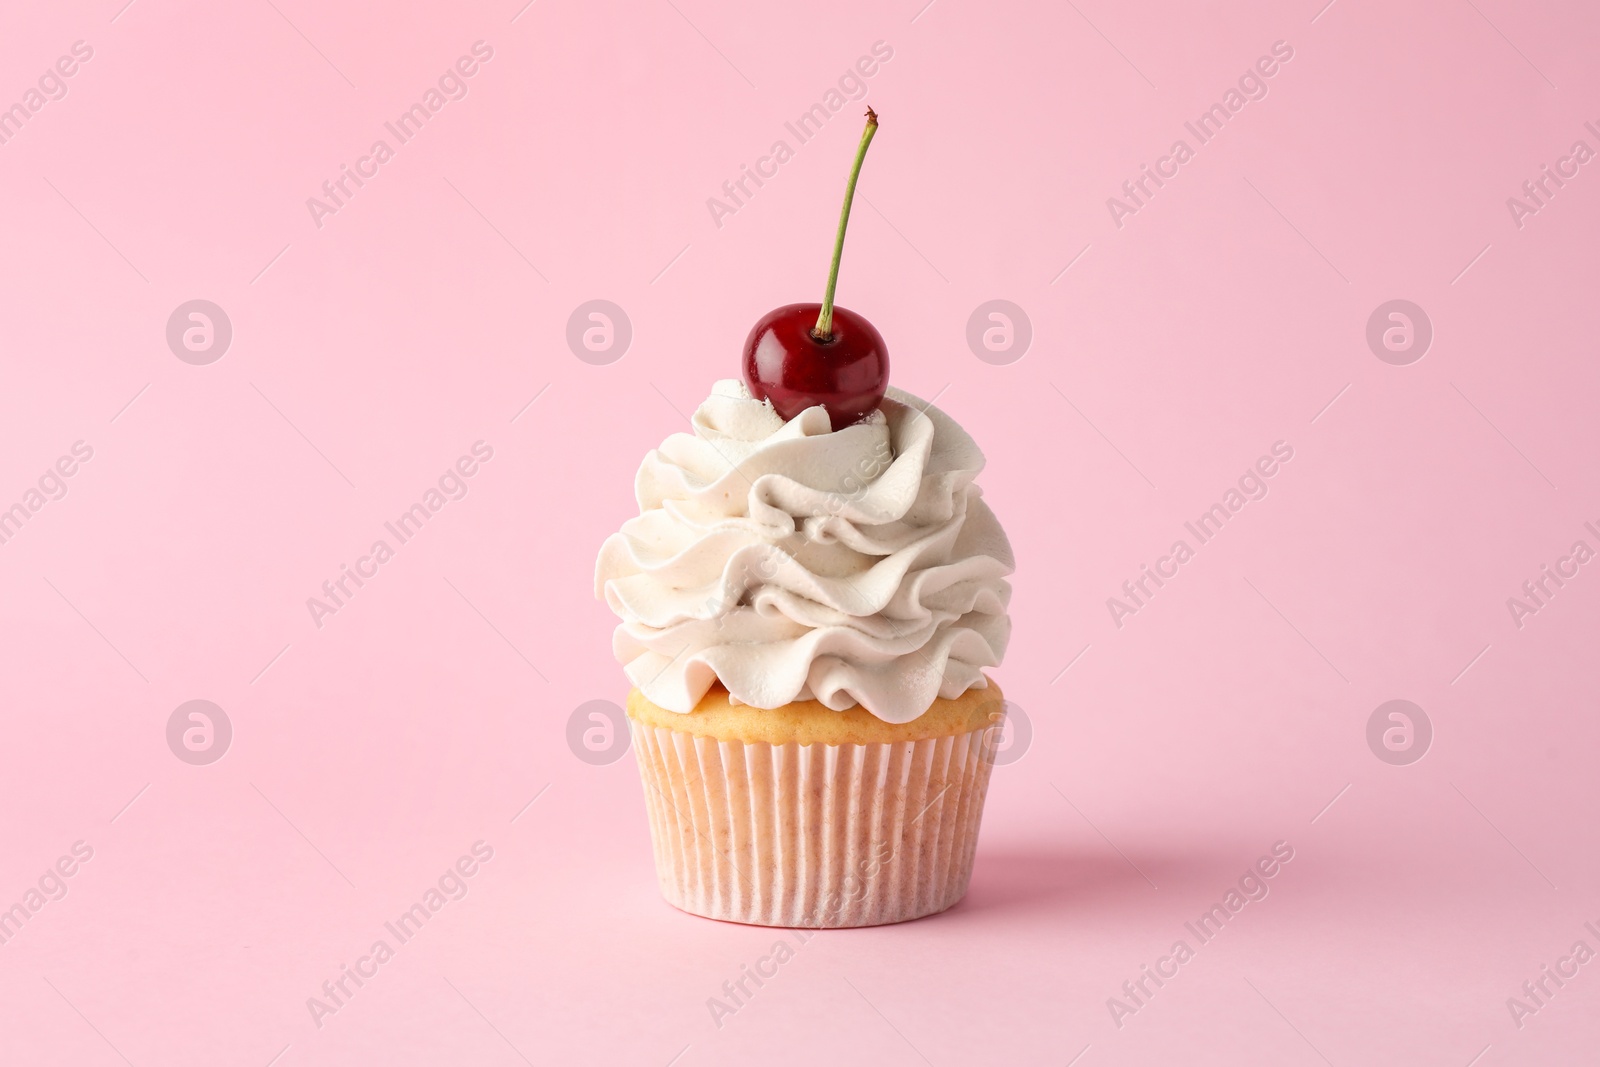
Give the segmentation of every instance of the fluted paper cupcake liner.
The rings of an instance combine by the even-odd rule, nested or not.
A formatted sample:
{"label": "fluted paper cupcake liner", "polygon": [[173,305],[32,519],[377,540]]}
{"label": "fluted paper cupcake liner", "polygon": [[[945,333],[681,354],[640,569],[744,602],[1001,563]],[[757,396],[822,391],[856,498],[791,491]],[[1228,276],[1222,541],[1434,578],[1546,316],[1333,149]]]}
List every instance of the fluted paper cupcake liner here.
{"label": "fluted paper cupcake liner", "polygon": [[659,883],[666,900],[680,909],[711,918],[768,926],[830,928],[895,923],[943,911],[962,899],[969,882],[992,760],[986,749],[990,723],[968,733],[915,741],[853,745],[779,745],[717,740],[630,720],[647,803]]}

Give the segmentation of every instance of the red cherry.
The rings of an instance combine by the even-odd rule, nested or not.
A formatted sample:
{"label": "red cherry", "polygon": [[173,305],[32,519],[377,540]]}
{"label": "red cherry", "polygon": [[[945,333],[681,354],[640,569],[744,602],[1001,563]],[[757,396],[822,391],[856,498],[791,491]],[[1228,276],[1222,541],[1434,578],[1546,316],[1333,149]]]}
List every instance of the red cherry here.
{"label": "red cherry", "polygon": [[832,334],[824,341],[813,335],[821,305],[813,302],[781,306],[761,317],[744,345],[743,378],[754,398],[771,401],[778,414],[787,421],[813,405],[823,405],[835,430],[855,423],[876,410],[883,397],[890,372],[885,342],[874,326],[858,314],[836,305],[832,310]]}
{"label": "red cherry", "polygon": [[742,363],[743,378],[753,397],[770,401],[781,418],[791,419],[812,406],[823,405],[834,431],[853,424],[876,410],[886,390],[889,368],[886,346],[880,334],[866,319],[834,304],[843,245],[854,193],[865,154],[878,129],[878,117],[869,106],[863,132],[845,190],[824,297],[821,304],[790,304],[773,310],[760,319],[746,340]]}

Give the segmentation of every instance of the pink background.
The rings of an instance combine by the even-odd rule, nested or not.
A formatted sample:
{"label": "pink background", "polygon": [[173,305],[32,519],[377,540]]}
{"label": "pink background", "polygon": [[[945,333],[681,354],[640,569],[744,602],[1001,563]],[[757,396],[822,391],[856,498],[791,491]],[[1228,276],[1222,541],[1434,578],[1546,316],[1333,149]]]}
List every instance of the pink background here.
{"label": "pink background", "polygon": [[[19,900],[80,839],[94,854],[0,951],[0,1062],[21,1064],[1005,1063],[1554,1064],[1593,1058],[1600,1035],[1600,962],[1589,963],[1518,1029],[1505,1002],[1600,922],[1595,649],[1600,571],[1592,562],[1519,629],[1505,602],[1600,521],[1593,310],[1600,164],[1590,163],[1519,229],[1505,203],[1600,121],[1600,22],[1586,4],[1466,0],[1207,3],[717,5],[704,0],[356,5],[70,0],[0,14],[0,103],[16,101],[80,39],[94,54],[0,151],[6,230],[0,261],[0,507],[15,503],[80,439],[94,455],[0,550],[4,740],[0,907]],[[564,742],[574,708],[626,693],[590,579],[597,546],[631,511],[634,468],[735,363],[746,329],[772,305],[817,298],[861,105],[853,101],[719,229],[705,205],[879,40],[894,52],[866,84],[884,123],[863,175],[840,290],[889,340],[897,384],[950,411],[988,451],[984,487],[1016,547],[1013,645],[999,678],[1034,726],[1031,748],[996,773],[970,896],[949,914],[905,926],[820,934],[719,1029],[705,1003],[788,933],[690,918],[658,898],[633,756],[591,767]],[[1295,457],[1144,609],[1117,628],[1104,603],[1280,439]],[[1106,1004],[1280,839],[1296,854],[1254,902],[1119,1029]],[[495,852],[454,900],[319,1029],[305,1005],[479,839]],[[320,630],[305,604],[480,439],[495,457]],[[1294,59],[1120,229],[1105,203],[1281,39]],[[319,229],[305,205],[479,39],[494,50],[466,87]],[[176,359],[163,334],[174,307],[198,297],[222,306],[235,334],[223,358],[203,367]],[[1424,708],[1436,735],[1421,762],[1392,767],[1367,748],[1367,717],[1398,697]],[[582,363],[563,340],[572,309],[599,297],[626,309],[634,340],[617,363]],[[1420,362],[1390,366],[1366,346],[1368,315],[1397,297],[1422,306],[1436,335]],[[235,734],[220,762],[189,766],[166,746],[168,716],[194,698],[223,707]],[[980,362],[964,340],[972,310],[998,297],[1025,309],[1034,340],[1009,366]]]}

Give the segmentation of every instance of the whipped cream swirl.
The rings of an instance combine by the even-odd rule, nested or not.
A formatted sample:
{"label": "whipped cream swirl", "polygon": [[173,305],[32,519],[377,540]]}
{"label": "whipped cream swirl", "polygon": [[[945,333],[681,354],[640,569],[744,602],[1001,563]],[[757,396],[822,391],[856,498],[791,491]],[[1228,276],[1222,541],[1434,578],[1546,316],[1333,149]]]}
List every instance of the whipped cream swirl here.
{"label": "whipped cream swirl", "polygon": [[787,422],[737,380],[724,380],[693,414],[693,433],[675,433],[645,458],[635,481],[640,513],[604,542],[596,566],[596,591],[622,620],[614,633],[614,653],[635,686],[660,707],[687,713],[719,679],[736,702],[769,709],[812,698],[837,711],[860,705],[887,723],[911,722],[942,698],[987,686],[980,669],[1000,664],[1008,641],[1012,549],[974,481],[985,459],[971,438],[943,412],[893,387],[869,419],[833,432],[823,407],[812,407]]}

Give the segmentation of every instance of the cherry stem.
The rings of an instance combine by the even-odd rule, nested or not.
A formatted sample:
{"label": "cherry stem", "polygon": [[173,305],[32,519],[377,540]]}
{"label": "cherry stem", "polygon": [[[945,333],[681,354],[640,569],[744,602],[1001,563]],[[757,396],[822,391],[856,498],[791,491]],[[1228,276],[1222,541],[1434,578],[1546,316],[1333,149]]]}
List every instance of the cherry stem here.
{"label": "cherry stem", "polygon": [[857,182],[867,150],[878,129],[878,117],[870,106],[865,113],[867,120],[847,183],[831,263],[827,286],[817,321],[811,335],[822,342],[832,339],[832,326],[835,294],[844,241]]}

